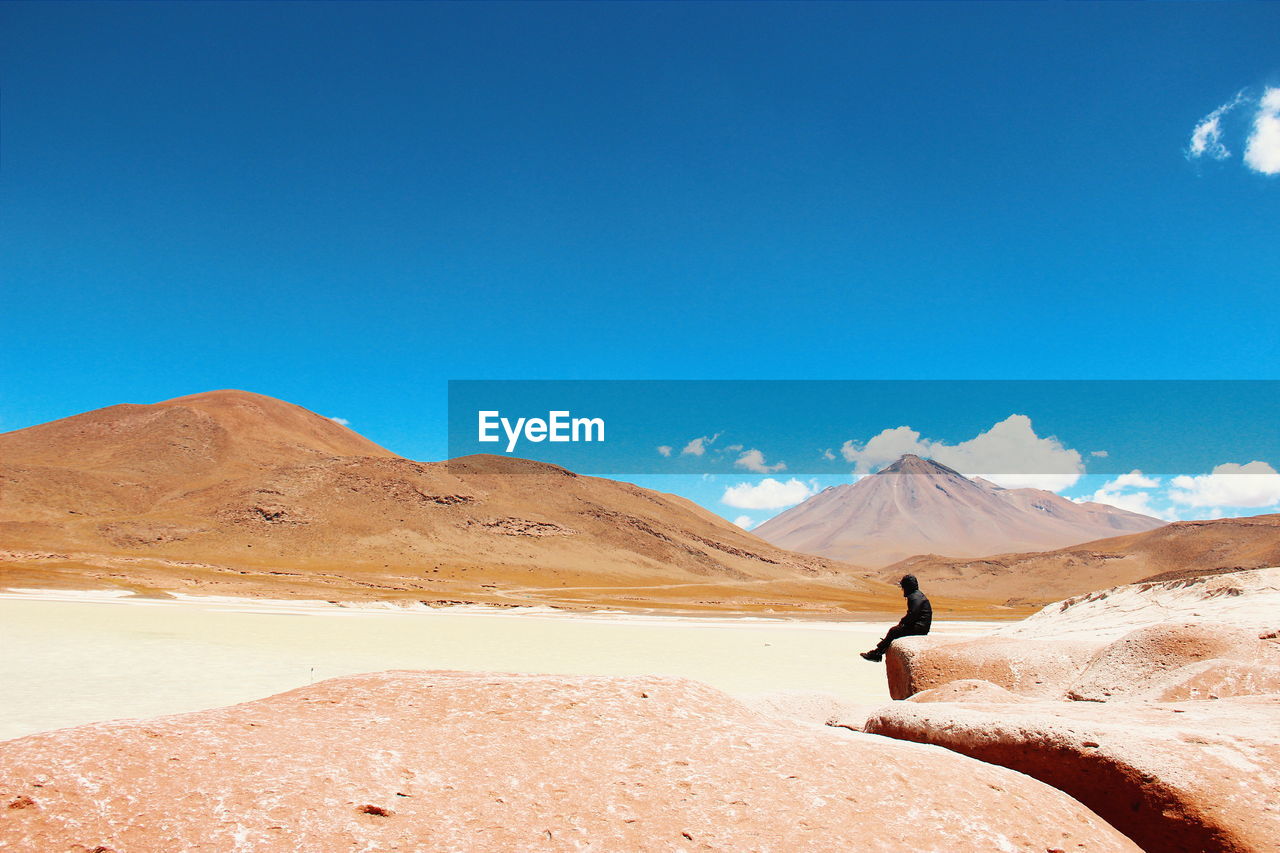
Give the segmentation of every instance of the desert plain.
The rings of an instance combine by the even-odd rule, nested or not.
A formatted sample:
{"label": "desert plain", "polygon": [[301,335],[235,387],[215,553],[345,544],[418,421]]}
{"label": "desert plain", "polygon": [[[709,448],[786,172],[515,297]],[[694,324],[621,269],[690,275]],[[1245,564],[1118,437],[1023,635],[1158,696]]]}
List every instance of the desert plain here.
{"label": "desert plain", "polygon": [[[324,601],[183,597],[162,599],[96,592],[18,590],[0,593],[0,641],[9,652],[0,659],[0,681],[9,686],[0,698],[0,739],[103,720],[147,717],[206,709],[264,697],[337,676],[396,669],[615,676],[668,675],[699,680],[746,700],[812,706],[815,716],[842,706],[874,704],[890,698],[882,668],[858,659],[893,623],[633,614],[610,611],[575,613],[542,608],[493,609],[478,605],[441,608],[370,603],[337,606]],[[958,637],[987,630],[996,622],[941,622],[934,633]]]}

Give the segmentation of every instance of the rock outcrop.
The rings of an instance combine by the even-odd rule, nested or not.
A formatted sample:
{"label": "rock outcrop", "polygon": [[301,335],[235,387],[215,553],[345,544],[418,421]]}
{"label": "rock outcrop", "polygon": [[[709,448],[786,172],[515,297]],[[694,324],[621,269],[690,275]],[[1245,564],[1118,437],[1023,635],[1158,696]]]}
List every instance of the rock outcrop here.
{"label": "rock outcrop", "polygon": [[1154,583],[1134,584],[1080,596],[1047,606],[1028,619],[996,630],[986,637],[957,642],[934,636],[904,638],[893,643],[885,659],[891,697],[900,699],[959,680],[980,679],[1028,697],[1102,700],[1114,696],[1163,700],[1277,692],[1275,667],[1280,666],[1280,642],[1260,638],[1275,629],[1280,607],[1280,567]]}
{"label": "rock outcrop", "polygon": [[955,642],[927,636],[896,641],[887,658],[891,695],[911,700],[876,709],[863,724],[863,731],[940,746],[1028,774],[1073,795],[1148,851],[1280,851],[1280,690],[1280,569],[1265,569],[1113,588],[1051,605],[1029,619],[981,638]]}
{"label": "rock outcrop", "polygon": [[255,702],[209,711],[144,721],[116,721],[36,735],[0,744],[0,795],[8,806],[0,823],[0,847],[17,850],[117,851],[203,849],[244,851],[553,849],[658,850],[733,849],[765,850],[1136,851],[1136,846],[1066,794],[1020,774],[933,747],[826,728],[821,730],[756,714],[718,691],[686,680],[653,677],[609,678],[414,672],[393,672],[336,679]]}
{"label": "rock outcrop", "polygon": [[886,669],[891,699],[905,699],[921,691],[936,689],[958,680],[979,680],[989,682],[1009,691],[1033,697],[1053,697],[1062,692],[1063,685],[1074,680],[1096,652],[1096,644],[1080,640],[1016,640],[995,636],[957,642],[934,636],[903,638],[894,642],[886,656]]}
{"label": "rock outcrop", "polygon": [[1220,700],[1154,704],[1033,701],[1021,703],[954,703],[904,702],[881,708],[866,721],[866,731],[946,747],[968,756],[1014,769],[1052,785],[1075,797],[1150,853],[1228,851],[1232,853],[1280,851],[1280,696],[1255,696]]}
{"label": "rock outcrop", "polygon": [[[906,701],[927,703],[936,702],[979,702],[989,704],[1023,703],[1034,701],[990,682],[979,679],[963,679],[949,682],[940,687],[919,691],[910,696]],[[865,715],[863,729],[865,729],[865,720],[874,715],[875,710]]]}
{"label": "rock outcrop", "polygon": [[[1157,698],[1179,689],[1193,695],[1187,681],[1205,677],[1207,671],[1225,676],[1230,665],[1244,665],[1246,672],[1256,672],[1264,683],[1266,671],[1280,667],[1280,642],[1259,640],[1258,630],[1219,624],[1173,622],[1140,628],[1104,646],[1095,653],[1087,667],[1067,689],[1068,699],[1100,702],[1118,698]],[[1259,692],[1252,678],[1212,677],[1216,691],[1211,698]]]}

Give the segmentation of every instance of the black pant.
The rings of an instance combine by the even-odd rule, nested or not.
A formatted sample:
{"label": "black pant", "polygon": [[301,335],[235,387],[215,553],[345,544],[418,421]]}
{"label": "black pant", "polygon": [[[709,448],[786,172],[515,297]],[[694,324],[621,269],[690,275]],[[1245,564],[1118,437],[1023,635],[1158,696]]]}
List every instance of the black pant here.
{"label": "black pant", "polygon": [[928,632],[915,627],[902,627],[894,625],[888,632],[875,648],[874,653],[877,657],[882,657],[894,640],[905,636],[926,635]]}

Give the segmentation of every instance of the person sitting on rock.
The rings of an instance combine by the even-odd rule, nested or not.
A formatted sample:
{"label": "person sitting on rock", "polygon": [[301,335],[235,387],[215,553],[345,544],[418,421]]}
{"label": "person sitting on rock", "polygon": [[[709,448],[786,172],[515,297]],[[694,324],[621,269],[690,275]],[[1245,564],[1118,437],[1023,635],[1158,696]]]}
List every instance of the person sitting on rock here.
{"label": "person sitting on rock", "polygon": [[902,577],[899,583],[907,600],[907,614],[892,628],[872,651],[861,653],[861,657],[869,661],[880,662],[893,641],[901,637],[928,634],[931,626],[932,612],[929,600],[919,589],[919,583],[914,575],[909,574]]}

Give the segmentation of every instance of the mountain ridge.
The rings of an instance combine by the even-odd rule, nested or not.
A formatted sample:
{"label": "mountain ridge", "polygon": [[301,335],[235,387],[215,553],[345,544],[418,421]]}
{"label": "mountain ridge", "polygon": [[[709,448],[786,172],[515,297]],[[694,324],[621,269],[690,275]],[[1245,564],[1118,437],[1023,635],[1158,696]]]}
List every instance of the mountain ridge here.
{"label": "mountain ridge", "polygon": [[970,478],[941,463],[908,453],[884,469],[852,483],[829,488],[754,528],[755,534],[781,547],[878,568],[918,554],[938,553],[953,557],[978,557],[1015,551],[1049,550],[1086,541],[1159,527],[1163,521],[1099,503],[1076,503],[1047,490],[1003,488],[982,478]]}
{"label": "mountain ridge", "polygon": [[692,608],[725,606],[893,609],[894,592],[851,565],[779,549],[684,499],[527,460],[478,455],[431,464],[405,459],[321,415],[265,395],[226,390],[180,397],[154,404],[112,406],[0,435],[0,585],[122,586],[143,591],[325,598],[377,597],[531,603],[550,600],[628,607],[676,602]]}
{"label": "mountain ridge", "polygon": [[942,594],[1003,600],[1009,604],[1045,603],[1123,584],[1192,578],[1204,575],[1280,566],[1280,513],[1245,517],[1172,522],[1152,530],[1092,541],[1049,551],[999,554],[980,558],[958,559],[931,554],[914,555],[882,569],[878,575],[888,582],[905,573],[916,574],[923,588]]}

